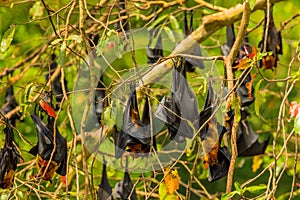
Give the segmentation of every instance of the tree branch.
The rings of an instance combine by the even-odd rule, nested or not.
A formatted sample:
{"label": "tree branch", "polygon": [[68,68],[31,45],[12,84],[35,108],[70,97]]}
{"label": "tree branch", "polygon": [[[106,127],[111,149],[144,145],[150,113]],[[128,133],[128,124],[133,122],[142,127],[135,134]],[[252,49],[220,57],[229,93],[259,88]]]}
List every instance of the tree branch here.
{"label": "tree branch", "polygon": [[[244,11],[244,7],[241,3],[231,8],[215,14],[203,17],[202,21],[202,25],[197,28],[194,32],[192,32],[190,36],[186,38],[178,45],[176,47],[170,56],[186,52],[194,47],[196,41],[200,43],[206,40],[210,36],[218,30],[224,27],[236,22],[241,19],[242,15]],[[139,85],[137,89],[139,89],[143,86],[152,83],[156,82],[158,80],[168,72],[172,69],[173,65],[171,60],[167,60],[161,63],[160,63],[152,68],[149,72],[144,75],[140,81]],[[256,4],[251,12],[258,10],[262,10],[266,5],[267,0],[259,0]],[[271,4],[286,0],[270,0]]]}
{"label": "tree branch", "polygon": [[[226,57],[225,60],[225,64],[228,81],[228,90],[230,94],[229,99],[230,100],[234,99],[235,93],[233,93],[234,89],[234,77],[232,69],[232,65],[234,61],[234,60],[238,54],[239,50],[244,39],[247,27],[248,27],[250,16],[251,11],[250,6],[248,2],[245,2],[243,15],[237,37],[230,52]],[[236,159],[237,155],[236,136],[237,131],[239,122],[236,120],[236,116],[234,116],[232,129],[231,132],[231,143],[232,153],[229,170],[228,172],[226,190],[227,193],[231,192],[232,186],[233,175],[235,167]]]}

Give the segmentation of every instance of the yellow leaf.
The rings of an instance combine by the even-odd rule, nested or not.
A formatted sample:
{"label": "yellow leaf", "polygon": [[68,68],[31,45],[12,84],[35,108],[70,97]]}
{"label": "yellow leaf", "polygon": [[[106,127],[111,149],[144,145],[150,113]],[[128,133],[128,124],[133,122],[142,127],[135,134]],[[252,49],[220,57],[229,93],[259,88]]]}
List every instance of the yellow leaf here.
{"label": "yellow leaf", "polygon": [[180,177],[179,177],[177,169],[171,169],[168,167],[167,166],[165,173],[164,172],[165,177],[164,181],[165,181],[167,192],[169,194],[174,194],[174,193],[178,188],[179,190],[179,183]]}
{"label": "yellow leaf", "polygon": [[252,171],[255,172],[259,169],[263,161],[264,160],[260,157],[262,156],[254,156],[253,159],[252,167]]}

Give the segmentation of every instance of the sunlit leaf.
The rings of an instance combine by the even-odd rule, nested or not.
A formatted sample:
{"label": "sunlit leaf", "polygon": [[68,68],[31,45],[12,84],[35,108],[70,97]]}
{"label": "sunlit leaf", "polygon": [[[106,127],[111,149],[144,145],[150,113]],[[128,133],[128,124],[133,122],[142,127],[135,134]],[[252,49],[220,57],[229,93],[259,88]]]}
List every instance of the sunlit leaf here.
{"label": "sunlit leaf", "polygon": [[179,29],[179,23],[177,19],[172,15],[170,15],[169,18],[172,29],[177,30]]}
{"label": "sunlit leaf", "polygon": [[251,193],[257,193],[261,191],[266,189],[268,187],[264,184],[262,184],[255,186],[251,186],[244,188],[246,192],[247,191]]}
{"label": "sunlit leaf", "polygon": [[237,191],[241,192],[242,190],[241,186],[238,182],[234,182],[234,186],[236,190]]}
{"label": "sunlit leaf", "polygon": [[14,36],[16,26],[12,25],[4,34],[1,41],[1,52],[3,53],[7,51],[10,46]]}

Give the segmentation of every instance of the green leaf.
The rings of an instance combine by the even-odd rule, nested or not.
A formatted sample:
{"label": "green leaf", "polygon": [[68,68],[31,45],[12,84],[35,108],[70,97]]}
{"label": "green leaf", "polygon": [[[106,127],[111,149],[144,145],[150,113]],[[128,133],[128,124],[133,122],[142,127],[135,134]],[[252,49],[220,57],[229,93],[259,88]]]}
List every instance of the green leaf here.
{"label": "green leaf", "polygon": [[259,116],[260,116],[260,106],[262,102],[262,101],[259,88],[260,88],[261,82],[262,84],[263,79],[262,79],[256,84],[255,89],[255,98],[256,98],[254,102],[255,106],[254,108],[255,110],[256,115]]}
{"label": "green leaf", "polygon": [[236,183],[235,181],[234,186],[236,190],[237,191],[241,192],[242,190],[242,189],[239,183],[237,181]]}
{"label": "green leaf", "polygon": [[252,193],[257,193],[261,191],[262,190],[264,190],[268,187],[264,184],[259,184],[261,185],[253,186],[252,186],[244,188],[244,190],[249,192]]}
{"label": "green leaf", "polygon": [[251,10],[253,9],[256,3],[256,0],[248,0]]}
{"label": "green leaf", "polygon": [[60,38],[58,39],[56,39],[51,42],[52,47],[53,46],[61,42],[62,41],[64,41]]}
{"label": "green leaf", "polygon": [[112,115],[112,109],[111,107],[107,107],[104,112],[104,118],[103,116],[105,124],[111,129],[114,127],[115,123],[115,121]]}
{"label": "green leaf", "polygon": [[237,122],[239,122],[241,118],[240,107],[239,99],[234,95],[230,103],[232,108],[234,111],[234,117],[235,115],[234,120]]}
{"label": "green leaf", "polygon": [[169,18],[172,29],[177,30],[178,30],[180,26],[178,20],[172,15],[170,15]]}
{"label": "green leaf", "polygon": [[11,27],[7,30],[6,31],[3,36],[1,42],[1,46],[0,48],[2,53],[6,52],[10,46],[14,36],[16,26],[15,25],[11,25]]}
{"label": "green leaf", "polygon": [[36,19],[34,18],[39,17],[43,15],[43,6],[42,6],[40,1],[36,1],[36,2],[30,9],[29,13],[32,19]]}
{"label": "green leaf", "polygon": [[26,114],[28,107],[29,106],[33,104],[31,101],[31,97],[33,96],[32,94],[35,89],[35,85],[34,87],[33,83],[29,83],[31,84],[26,85],[25,89],[25,93],[23,101],[23,103],[21,103],[20,107],[20,111],[22,114],[21,119],[24,119],[26,116]]}
{"label": "green leaf", "polygon": [[159,24],[161,23],[161,21],[165,20],[168,16],[168,14],[167,14],[165,15],[164,15],[156,19],[148,28],[148,30],[150,30],[155,27]]}
{"label": "green leaf", "polygon": [[66,50],[66,44],[67,43],[63,42],[60,48],[59,58],[58,60],[58,64],[61,65],[59,66],[63,68],[65,64]]}
{"label": "green leaf", "polygon": [[240,192],[236,191],[232,191],[232,192],[225,194],[222,195],[221,200],[226,200],[230,199],[235,195],[240,195]]}
{"label": "green leaf", "polygon": [[296,133],[299,134],[300,134],[300,114],[299,112],[294,120],[294,128]]}
{"label": "green leaf", "polygon": [[168,37],[171,41],[172,42],[174,43],[175,41],[175,37],[173,31],[168,27],[166,26],[162,28],[165,30],[165,31]]}

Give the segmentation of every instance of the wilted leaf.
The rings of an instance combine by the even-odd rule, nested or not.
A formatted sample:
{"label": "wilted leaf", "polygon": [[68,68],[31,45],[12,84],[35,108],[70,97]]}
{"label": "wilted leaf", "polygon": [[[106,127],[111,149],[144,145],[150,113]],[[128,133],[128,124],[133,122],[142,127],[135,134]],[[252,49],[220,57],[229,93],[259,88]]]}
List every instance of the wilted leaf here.
{"label": "wilted leaf", "polygon": [[17,26],[12,25],[4,34],[1,41],[1,52],[3,53],[7,51],[10,46],[14,36],[15,31],[15,27]]}
{"label": "wilted leaf", "polygon": [[179,198],[174,194],[168,194],[167,192],[167,188],[165,183],[164,182],[160,184],[159,189],[159,199],[162,200],[176,200]]}
{"label": "wilted leaf", "polygon": [[165,178],[164,180],[166,185],[167,193],[170,194],[174,194],[174,193],[178,188],[179,190],[179,183],[180,177],[179,177],[177,169],[171,169],[168,167],[167,166],[164,176],[165,174]]}

